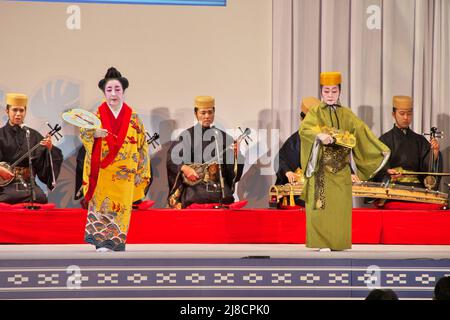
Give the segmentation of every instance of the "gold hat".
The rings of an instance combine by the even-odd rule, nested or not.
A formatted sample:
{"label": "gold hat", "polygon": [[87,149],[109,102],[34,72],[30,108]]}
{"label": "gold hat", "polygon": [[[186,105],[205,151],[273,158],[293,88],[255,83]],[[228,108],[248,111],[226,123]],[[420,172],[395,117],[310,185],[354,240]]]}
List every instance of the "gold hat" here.
{"label": "gold hat", "polygon": [[409,110],[413,108],[413,101],[411,97],[407,96],[394,96],[393,99],[393,104],[394,108],[401,110]]}
{"label": "gold hat", "polygon": [[313,107],[318,105],[322,102],[320,100],[314,97],[306,97],[302,99],[301,106],[301,111],[305,114]]}
{"label": "gold hat", "polygon": [[341,73],[339,72],[322,72],[320,75],[320,85],[325,86],[330,86],[337,85],[341,84],[342,78]]}
{"label": "gold hat", "polygon": [[195,107],[199,109],[211,108],[215,107],[215,100],[213,97],[209,96],[197,96],[195,99]]}
{"label": "gold hat", "polygon": [[12,106],[21,106],[26,107],[28,103],[28,98],[25,94],[15,93],[8,93],[6,96],[6,104]]}

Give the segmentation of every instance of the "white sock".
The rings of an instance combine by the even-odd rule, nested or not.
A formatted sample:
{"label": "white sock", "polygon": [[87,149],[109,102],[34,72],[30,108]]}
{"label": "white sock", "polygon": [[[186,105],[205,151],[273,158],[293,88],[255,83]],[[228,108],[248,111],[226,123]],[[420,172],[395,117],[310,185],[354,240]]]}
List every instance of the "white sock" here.
{"label": "white sock", "polygon": [[321,248],[320,247],[319,252],[331,252],[331,249],[329,248]]}
{"label": "white sock", "polygon": [[95,250],[98,252],[111,252],[112,250],[108,248],[104,247],[102,247]]}

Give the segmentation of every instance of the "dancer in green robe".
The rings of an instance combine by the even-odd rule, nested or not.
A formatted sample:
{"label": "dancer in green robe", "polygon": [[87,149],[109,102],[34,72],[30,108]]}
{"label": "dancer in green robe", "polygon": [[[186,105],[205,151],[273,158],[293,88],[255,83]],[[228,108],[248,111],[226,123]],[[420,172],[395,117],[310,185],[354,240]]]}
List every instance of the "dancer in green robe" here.
{"label": "dancer in green robe", "polygon": [[306,203],[307,224],[306,229],[306,246],[312,248],[318,248],[323,251],[351,249],[352,241],[351,237],[352,227],[352,197],[351,162],[357,166],[353,170],[361,180],[366,180],[374,176],[384,165],[389,157],[390,151],[388,147],[378,140],[366,124],[353,113],[350,108],[341,106],[339,102],[341,78],[340,72],[323,72],[320,77],[322,103],[318,106],[311,108],[302,123],[299,131],[301,139],[301,164],[305,174],[305,185],[302,197]]}

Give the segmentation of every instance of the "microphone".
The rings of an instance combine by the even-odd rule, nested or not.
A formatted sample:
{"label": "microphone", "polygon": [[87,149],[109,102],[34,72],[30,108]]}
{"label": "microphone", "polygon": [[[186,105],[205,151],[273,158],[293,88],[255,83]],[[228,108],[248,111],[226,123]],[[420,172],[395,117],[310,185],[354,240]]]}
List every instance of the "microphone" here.
{"label": "microphone", "polygon": [[219,131],[213,124],[209,129],[214,130],[212,131],[216,134],[214,135],[218,135]]}
{"label": "microphone", "polygon": [[[214,131],[213,132],[214,141],[216,144],[216,152],[217,152],[221,151],[219,150],[218,141],[220,132],[219,131],[216,127],[212,126],[211,125],[210,130]],[[219,158],[219,154],[215,155]]]}
{"label": "microphone", "polygon": [[32,210],[36,210],[41,208],[40,207],[35,205],[36,200],[35,185],[32,162],[32,156],[31,152],[32,152],[30,145],[30,129],[24,125],[20,126],[26,131],[27,148],[30,176],[30,199],[31,205],[25,207],[28,209]]}
{"label": "microphone", "polygon": [[224,198],[225,200],[225,190],[224,179],[221,166],[223,161],[222,160],[221,153],[218,142],[219,131],[216,127],[211,127],[215,135],[216,155],[219,167],[219,179],[220,183],[221,195],[219,199],[219,208],[224,208],[223,203]]}

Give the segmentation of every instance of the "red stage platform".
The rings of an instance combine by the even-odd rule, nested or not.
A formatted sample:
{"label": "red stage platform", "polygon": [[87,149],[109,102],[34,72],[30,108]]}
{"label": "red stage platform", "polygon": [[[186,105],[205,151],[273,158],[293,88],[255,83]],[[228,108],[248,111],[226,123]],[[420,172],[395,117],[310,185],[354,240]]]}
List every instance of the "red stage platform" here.
{"label": "red stage platform", "polygon": [[[292,210],[249,209],[231,210],[208,210],[204,209],[190,210],[149,209],[132,212],[128,243],[202,243],[233,244],[238,243],[247,244],[276,243],[298,244],[305,243],[305,211]],[[450,212],[438,210],[427,211],[423,210],[397,210],[353,209],[353,244],[401,244],[446,245],[450,244]],[[84,229],[86,218],[86,211],[78,209],[54,209],[35,211],[16,209],[3,209],[0,213],[0,243],[19,244],[83,244]]]}

